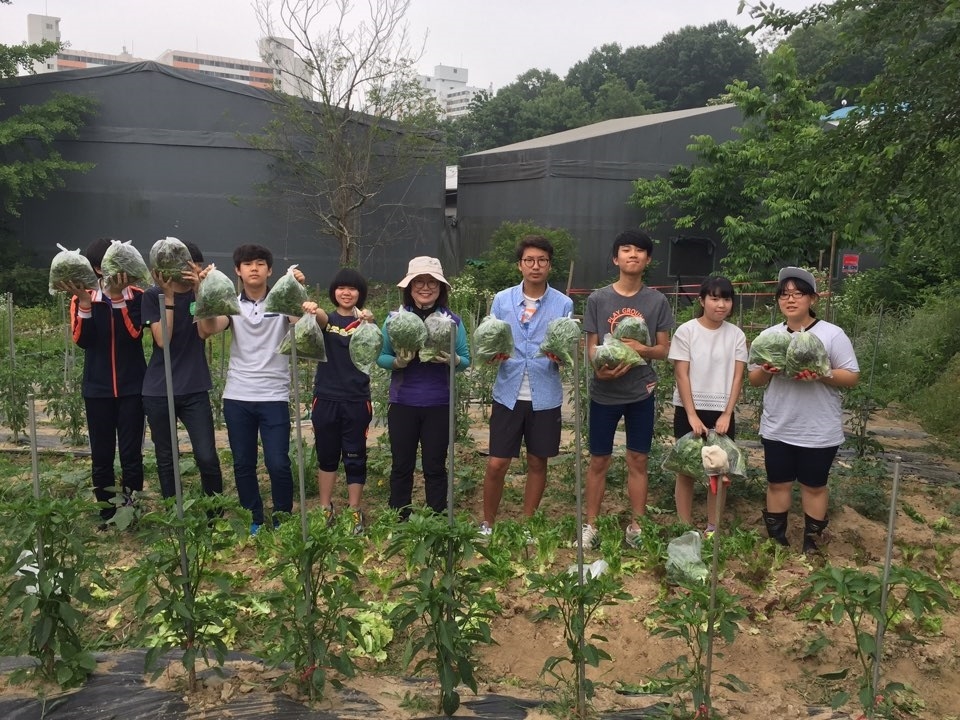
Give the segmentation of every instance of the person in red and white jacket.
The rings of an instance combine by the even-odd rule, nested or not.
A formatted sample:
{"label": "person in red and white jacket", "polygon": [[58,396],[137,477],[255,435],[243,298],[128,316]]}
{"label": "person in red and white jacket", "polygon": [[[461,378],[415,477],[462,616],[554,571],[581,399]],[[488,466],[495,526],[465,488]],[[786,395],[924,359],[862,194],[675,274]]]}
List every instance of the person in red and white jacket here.
{"label": "person in red and white jacket", "polygon": [[[142,384],[146,365],[142,341],[141,302],[143,291],[130,283],[124,274],[104,279],[100,266],[105,252],[112,242],[108,237],[91,242],[84,253],[100,279],[100,289],[90,290],[66,282],[57,288],[72,295],[69,314],[73,341],[84,351],[82,387],[91,452],[93,485],[96,498],[100,504],[101,529],[105,529],[119,505],[132,503],[135,492],[142,492],[144,483],[143,444],[145,422],[141,396]],[[114,469],[114,460],[119,450],[121,479],[118,487]]]}

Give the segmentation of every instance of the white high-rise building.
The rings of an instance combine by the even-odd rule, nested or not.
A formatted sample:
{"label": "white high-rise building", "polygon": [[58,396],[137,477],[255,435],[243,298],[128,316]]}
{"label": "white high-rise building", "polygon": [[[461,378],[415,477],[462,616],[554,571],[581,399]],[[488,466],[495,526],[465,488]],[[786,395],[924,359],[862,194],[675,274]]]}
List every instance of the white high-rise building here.
{"label": "white high-rise building", "polygon": [[419,76],[419,81],[424,88],[433,92],[446,118],[453,118],[468,114],[469,110],[469,105],[475,95],[483,90],[468,85],[468,69],[451,66],[436,65],[432,76]]}
{"label": "white high-rise building", "polygon": [[305,98],[312,99],[314,94],[311,84],[312,73],[304,62],[295,52],[295,45],[292,39],[270,36],[262,38],[258,44],[261,60],[275,70],[276,90],[287,94]]}
{"label": "white high-rise building", "polygon": [[[61,19],[56,17],[32,14],[27,14],[27,43],[33,45],[48,41],[57,42],[61,40],[59,25]],[[44,60],[34,61],[33,68],[35,73],[51,72],[57,70],[57,60],[55,56]]]}

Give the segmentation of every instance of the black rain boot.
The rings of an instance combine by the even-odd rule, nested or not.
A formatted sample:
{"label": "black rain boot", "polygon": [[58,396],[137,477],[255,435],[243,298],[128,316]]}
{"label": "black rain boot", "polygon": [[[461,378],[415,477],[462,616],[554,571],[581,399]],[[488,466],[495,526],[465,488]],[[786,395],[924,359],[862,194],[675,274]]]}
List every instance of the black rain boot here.
{"label": "black rain boot", "polygon": [[823,540],[822,533],[827,527],[829,522],[827,518],[820,520],[816,520],[805,513],[805,524],[803,538],[803,553],[819,553],[819,548],[817,544],[817,540]]}
{"label": "black rain boot", "polygon": [[783,546],[790,546],[786,535],[788,524],[788,511],[773,513],[763,510],[763,517],[769,538],[773,539]]}

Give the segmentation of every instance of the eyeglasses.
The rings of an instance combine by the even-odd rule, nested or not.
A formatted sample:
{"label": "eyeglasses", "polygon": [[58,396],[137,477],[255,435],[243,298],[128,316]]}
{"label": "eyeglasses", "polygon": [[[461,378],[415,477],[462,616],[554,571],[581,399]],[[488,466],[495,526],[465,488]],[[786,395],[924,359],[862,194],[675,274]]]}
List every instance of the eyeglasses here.
{"label": "eyeglasses", "polygon": [[416,278],[411,282],[414,287],[424,288],[432,290],[437,288],[439,285],[439,281],[433,278]]}
{"label": "eyeglasses", "polygon": [[780,294],[779,299],[783,300],[787,299],[798,300],[804,297],[807,294],[797,291],[791,292],[784,292]]}
{"label": "eyeglasses", "polygon": [[521,259],[521,263],[528,268],[546,266],[550,264],[550,258],[544,257],[525,257]]}

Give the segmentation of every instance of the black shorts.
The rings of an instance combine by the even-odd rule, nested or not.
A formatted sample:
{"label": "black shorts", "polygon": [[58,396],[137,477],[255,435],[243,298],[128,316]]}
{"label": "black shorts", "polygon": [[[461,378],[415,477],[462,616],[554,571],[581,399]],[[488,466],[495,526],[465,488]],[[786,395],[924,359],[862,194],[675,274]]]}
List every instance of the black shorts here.
{"label": "black shorts", "polygon": [[[691,432],[692,428],[688,420],[686,411],[683,406],[675,406],[674,421],[673,420],[674,436],[677,439]],[[714,428],[722,412],[720,411],[697,410],[697,414],[703,424],[709,429]],[[726,434],[731,440],[735,440],[736,432],[735,415],[732,414],[728,431]]]}
{"label": "black shorts", "polygon": [[559,407],[534,412],[531,401],[517,401],[513,410],[497,402],[493,402],[490,423],[489,456],[500,458],[518,457],[522,441],[530,455],[546,458],[558,456],[559,452],[561,429],[561,412]]}
{"label": "black shorts", "polygon": [[839,447],[810,448],[797,446],[778,441],[761,438],[764,451],[764,460],[768,483],[774,484],[798,482],[802,485],[813,488],[826,487],[831,466]]}

